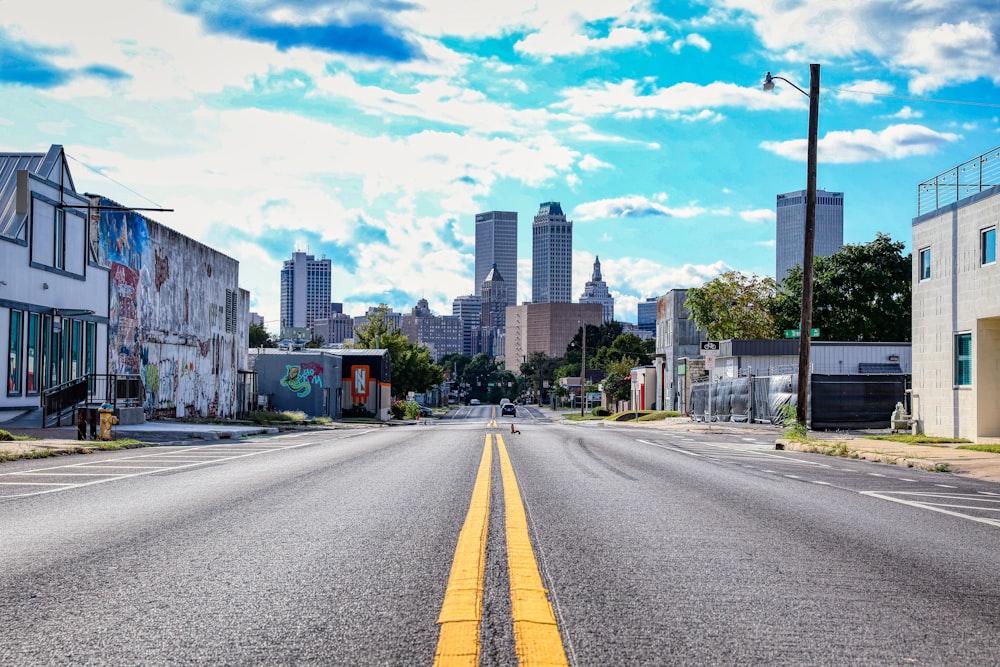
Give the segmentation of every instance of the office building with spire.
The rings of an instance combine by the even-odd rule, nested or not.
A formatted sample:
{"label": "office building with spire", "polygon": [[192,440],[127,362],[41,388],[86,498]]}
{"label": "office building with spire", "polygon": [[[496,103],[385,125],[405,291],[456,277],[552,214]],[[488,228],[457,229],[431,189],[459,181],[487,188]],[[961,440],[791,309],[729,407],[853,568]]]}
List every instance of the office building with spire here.
{"label": "office building with spire", "polygon": [[[776,195],[776,267],[775,278],[780,284],[794,266],[801,266],[803,259],[806,201],[806,190]],[[814,247],[814,257],[825,257],[835,253],[843,246],[843,193],[817,190]]]}
{"label": "office building with spire", "polygon": [[481,296],[481,288],[491,270],[496,267],[504,278],[507,286],[507,305],[517,305],[517,228],[518,218],[516,212],[500,211],[490,211],[475,215],[475,266],[474,285],[476,293]]}
{"label": "office building with spire", "polygon": [[609,291],[606,282],[603,281],[602,276],[599,256],[595,256],[595,260],[591,280],[586,283],[584,291],[579,300],[580,303],[597,303],[602,305],[604,322],[610,322],[614,320],[614,298]]}
{"label": "office building with spire", "polygon": [[532,303],[568,303],[572,301],[572,221],[567,220],[559,202],[543,202],[534,218],[532,229]]}
{"label": "office building with spire", "polygon": [[478,329],[476,347],[476,353],[484,353],[492,358],[504,355],[504,339],[506,323],[506,310],[508,306],[508,288],[504,279],[495,264],[484,281],[480,290],[481,296],[480,323]]}

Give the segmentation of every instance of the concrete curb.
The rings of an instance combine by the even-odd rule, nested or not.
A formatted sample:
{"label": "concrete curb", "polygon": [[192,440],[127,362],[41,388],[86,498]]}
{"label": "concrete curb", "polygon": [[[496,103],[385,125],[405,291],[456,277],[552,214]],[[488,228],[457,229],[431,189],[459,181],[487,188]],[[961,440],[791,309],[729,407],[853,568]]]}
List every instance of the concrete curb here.
{"label": "concrete curb", "polygon": [[839,451],[846,451],[848,458],[895,465],[934,472],[948,472],[952,467],[947,463],[929,461],[925,459],[899,456],[895,454],[871,451],[853,446],[848,442],[841,440],[818,442],[804,442],[786,439],[777,439],[775,446],[775,450],[797,451],[807,453],[815,453],[834,456],[843,456]]}

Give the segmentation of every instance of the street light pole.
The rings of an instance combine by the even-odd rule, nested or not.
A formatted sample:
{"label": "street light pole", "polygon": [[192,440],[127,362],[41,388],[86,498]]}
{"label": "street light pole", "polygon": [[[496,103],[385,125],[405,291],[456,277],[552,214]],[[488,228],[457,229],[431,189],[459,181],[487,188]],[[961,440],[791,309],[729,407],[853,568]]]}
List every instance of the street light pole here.
{"label": "street light pole", "polygon": [[586,389],[586,323],[583,323],[582,328],[582,349],[581,372],[581,417],[584,417],[584,409]]}
{"label": "street light pole", "polygon": [[812,324],[814,243],[815,235],[818,126],[820,83],[820,64],[810,64],[810,87],[808,93],[783,77],[772,77],[768,71],[763,86],[765,92],[774,88],[773,79],[781,79],[807,96],[810,102],[808,128],[806,205],[803,240],[802,280],[803,280],[800,324],[798,377],[796,419],[803,427],[807,425],[809,399],[811,331]]}

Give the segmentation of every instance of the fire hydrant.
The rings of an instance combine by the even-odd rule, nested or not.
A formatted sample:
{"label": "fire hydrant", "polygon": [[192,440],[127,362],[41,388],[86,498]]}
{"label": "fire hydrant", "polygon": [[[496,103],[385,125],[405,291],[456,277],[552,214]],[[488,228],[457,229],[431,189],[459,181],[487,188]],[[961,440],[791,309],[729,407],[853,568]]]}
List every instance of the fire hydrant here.
{"label": "fire hydrant", "polygon": [[113,425],[117,425],[119,421],[117,417],[113,414],[113,409],[111,403],[106,403],[98,410],[100,422],[99,435],[101,441],[111,441],[111,429]]}

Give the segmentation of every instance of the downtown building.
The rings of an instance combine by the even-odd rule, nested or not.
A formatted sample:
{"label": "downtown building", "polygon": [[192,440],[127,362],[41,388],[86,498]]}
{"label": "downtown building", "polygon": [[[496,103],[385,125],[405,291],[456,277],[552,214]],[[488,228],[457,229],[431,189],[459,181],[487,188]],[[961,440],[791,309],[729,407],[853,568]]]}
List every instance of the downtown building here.
{"label": "downtown building", "polygon": [[453,301],[453,315],[462,319],[462,346],[461,353],[472,357],[475,353],[474,332],[480,326],[481,309],[481,298],[475,294],[456,297]]}
{"label": "downtown building", "polygon": [[614,305],[615,301],[602,277],[599,257],[595,257],[591,280],[586,283],[584,292],[579,299],[579,303],[597,303],[602,305],[604,316],[604,322],[612,322],[614,319]]}
{"label": "downtown building", "polygon": [[550,357],[562,357],[566,352],[567,348],[584,324],[599,327],[603,322],[603,307],[596,303],[528,303],[507,308],[506,317],[505,361],[507,369],[517,374],[521,365],[533,352],[541,352]]}
{"label": "downtown building", "polygon": [[567,220],[559,202],[543,202],[534,218],[532,229],[532,303],[538,304],[551,303],[570,303],[572,299],[572,221]]}
{"label": "downtown building", "polygon": [[291,259],[284,261],[281,273],[280,296],[280,329],[282,338],[286,338],[286,331],[308,329],[311,335],[315,320],[329,319],[331,312],[331,261],[325,258],[318,260],[312,255],[301,252],[294,252]]}
{"label": "downtown building", "polygon": [[474,354],[484,353],[491,358],[503,357],[505,353],[504,345],[506,321],[506,312],[508,307],[508,286],[495,264],[484,281],[480,289],[481,299],[479,325],[474,331]]}
{"label": "downtown building", "polygon": [[474,283],[477,296],[481,296],[482,285],[494,267],[505,279],[508,287],[506,297],[508,305],[517,305],[517,230],[518,218],[516,212],[500,211],[491,211],[477,214],[475,218],[475,268]]}
{"label": "downtown building", "polygon": [[[780,285],[791,268],[802,265],[803,255],[806,205],[806,190],[776,195],[776,260],[775,279]],[[814,248],[814,257],[825,257],[835,253],[843,246],[843,193],[817,190]]]}
{"label": "downtown building", "polygon": [[426,299],[420,299],[416,305],[409,314],[403,314],[401,318],[401,331],[411,343],[427,346],[433,361],[438,362],[446,355],[460,353],[462,348],[462,319],[453,315],[438,316],[433,314]]}

